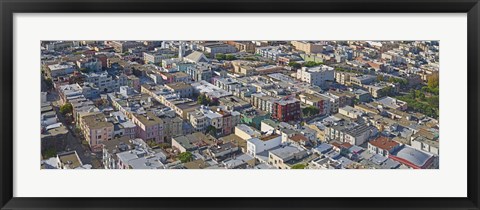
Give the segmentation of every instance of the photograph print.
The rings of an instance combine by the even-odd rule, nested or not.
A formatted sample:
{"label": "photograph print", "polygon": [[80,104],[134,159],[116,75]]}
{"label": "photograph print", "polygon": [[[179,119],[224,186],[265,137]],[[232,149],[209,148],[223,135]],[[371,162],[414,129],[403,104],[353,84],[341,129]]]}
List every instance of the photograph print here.
{"label": "photograph print", "polygon": [[312,169],[439,169],[439,41],[431,40],[390,41],[386,40],[303,40],[270,41],[250,40],[235,41],[215,40],[72,40],[50,40],[40,42],[41,56],[41,169]]}

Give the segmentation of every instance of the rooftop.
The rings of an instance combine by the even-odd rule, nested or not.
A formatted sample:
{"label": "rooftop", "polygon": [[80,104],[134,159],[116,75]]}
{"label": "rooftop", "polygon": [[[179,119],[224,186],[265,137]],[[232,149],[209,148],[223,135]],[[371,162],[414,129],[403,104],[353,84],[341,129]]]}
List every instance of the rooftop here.
{"label": "rooftop", "polygon": [[393,149],[399,145],[399,143],[388,138],[383,136],[381,136],[377,138],[368,143],[378,148],[383,149],[389,151]]}
{"label": "rooftop", "polygon": [[77,151],[70,151],[72,152],[68,152],[60,154],[57,155],[59,160],[63,166],[70,169],[74,169],[82,166],[83,165],[76,152]]}
{"label": "rooftop", "polygon": [[134,114],[137,119],[143,124],[147,126],[151,126],[159,124],[163,124],[163,121],[152,112],[150,111],[145,112],[147,113],[141,114]]}
{"label": "rooftop", "polygon": [[115,154],[119,152],[123,152],[131,149],[132,147],[133,149],[133,145],[130,140],[131,140],[129,137],[125,136],[124,137],[112,139],[112,140],[102,142],[103,146],[103,148],[112,154]]}
{"label": "rooftop", "polygon": [[71,64],[52,64],[54,65],[49,65],[48,68],[52,71],[60,70],[63,69],[72,68],[75,66]]}
{"label": "rooftop", "polygon": [[315,151],[320,153],[324,154],[332,149],[334,147],[331,145],[326,143],[322,143],[320,144],[314,148]]}
{"label": "rooftop", "polygon": [[306,136],[299,134],[297,134],[289,138],[292,140],[296,142],[305,142],[309,140],[305,137]]}
{"label": "rooftop", "polygon": [[335,69],[332,67],[324,65],[319,65],[321,66],[309,67],[303,67],[303,70],[310,72],[319,72],[328,71],[332,71]]}
{"label": "rooftop", "polygon": [[203,160],[201,159],[197,159],[199,160],[195,160],[185,163],[183,163],[183,166],[188,169],[203,169],[209,167],[209,164]]}
{"label": "rooftop", "polygon": [[91,129],[99,129],[107,127],[113,127],[113,123],[106,121],[106,116],[102,113],[93,113],[88,115],[82,116],[82,119],[87,126]]}
{"label": "rooftop", "polygon": [[190,134],[186,135],[177,137],[174,137],[173,140],[177,141],[179,144],[187,150],[191,150],[200,147],[212,145],[214,144],[214,140],[213,137],[206,136],[206,135],[200,132]]}
{"label": "rooftop", "polygon": [[275,149],[270,150],[269,152],[277,156],[282,159],[286,159],[290,157],[294,154],[299,152],[303,150],[298,147],[293,146],[289,145],[285,145],[287,146],[282,146]]}
{"label": "rooftop", "polygon": [[237,127],[235,128],[237,128],[242,131],[246,133],[251,136],[259,136],[260,134],[260,132],[253,128],[247,125],[243,124],[239,124],[235,126]]}
{"label": "rooftop", "polygon": [[393,155],[393,159],[408,165],[411,167],[416,168],[422,168],[426,167],[429,162],[433,157],[433,154],[432,154],[415,149],[414,148],[407,145],[404,145],[399,151],[394,154]]}
{"label": "rooftop", "polygon": [[380,103],[381,104],[390,108],[396,109],[406,104],[406,102],[390,97],[387,96],[377,100],[376,102]]}
{"label": "rooftop", "polygon": [[193,88],[192,87],[191,85],[184,82],[176,82],[178,83],[173,83],[165,84],[165,86],[171,89],[176,90],[181,90],[189,88]]}
{"label": "rooftop", "polygon": [[280,136],[281,135],[275,134],[271,134],[271,135],[260,137],[259,140],[266,141],[268,141],[276,138]]}

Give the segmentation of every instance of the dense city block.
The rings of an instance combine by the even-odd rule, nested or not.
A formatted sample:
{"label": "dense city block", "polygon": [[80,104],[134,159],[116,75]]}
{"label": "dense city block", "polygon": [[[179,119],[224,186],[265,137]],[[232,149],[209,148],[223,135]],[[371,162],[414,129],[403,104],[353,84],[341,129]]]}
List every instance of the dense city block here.
{"label": "dense city block", "polygon": [[185,41],[103,41],[41,41],[41,169],[439,169],[439,41]]}

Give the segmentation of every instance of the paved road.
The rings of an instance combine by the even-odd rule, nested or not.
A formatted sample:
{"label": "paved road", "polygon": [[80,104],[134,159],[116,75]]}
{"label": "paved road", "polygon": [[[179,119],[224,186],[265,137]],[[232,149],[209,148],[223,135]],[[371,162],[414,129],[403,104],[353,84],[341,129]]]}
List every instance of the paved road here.
{"label": "paved road", "polygon": [[67,138],[66,147],[68,152],[69,151],[75,150],[83,164],[89,164],[93,166],[102,167],[99,165],[101,162],[101,154],[96,154],[91,151],[89,145],[82,144],[83,138],[81,134],[75,132],[75,125],[68,122],[63,115],[59,112],[59,108],[61,103],[58,95],[55,91],[51,91],[47,96],[48,101],[53,101],[52,105],[57,114],[59,121],[63,123],[67,128],[69,132]]}

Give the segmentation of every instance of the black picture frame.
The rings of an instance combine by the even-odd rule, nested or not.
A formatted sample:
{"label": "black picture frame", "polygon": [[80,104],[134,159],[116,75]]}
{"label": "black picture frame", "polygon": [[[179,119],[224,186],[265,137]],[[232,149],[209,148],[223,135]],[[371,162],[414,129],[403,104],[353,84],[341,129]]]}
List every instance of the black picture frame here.
{"label": "black picture frame", "polygon": [[[480,8],[478,0],[340,0],[333,1],[327,0],[233,0],[228,1],[216,0],[145,0],[141,1],[129,0],[71,0],[1,0],[1,41],[0,45],[2,54],[0,58],[1,67],[0,115],[1,121],[0,136],[1,140],[0,149],[1,160],[0,167],[0,203],[1,209],[68,209],[72,208],[81,209],[374,209],[479,209],[479,143],[479,127],[478,123],[479,115],[479,59],[479,18]],[[19,198],[13,197],[13,132],[13,111],[15,107],[13,100],[13,13],[121,13],[200,13],[204,12],[219,13],[278,13],[282,12],[297,13],[468,13],[468,24],[468,164],[468,196],[464,198],[338,198]],[[447,182],[456,180],[444,180]]]}

